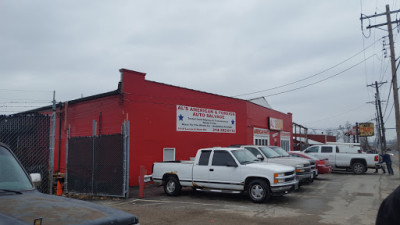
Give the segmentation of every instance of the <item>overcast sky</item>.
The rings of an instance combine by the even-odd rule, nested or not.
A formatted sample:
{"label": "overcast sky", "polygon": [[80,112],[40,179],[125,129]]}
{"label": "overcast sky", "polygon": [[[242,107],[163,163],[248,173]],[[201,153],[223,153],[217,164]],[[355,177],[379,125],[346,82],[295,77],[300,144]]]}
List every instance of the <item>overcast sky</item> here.
{"label": "overcast sky", "polygon": [[[347,122],[375,122],[375,105],[366,102],[374,101],[375,88],[366,86],[375,82],[388,82],[380,87],[381,100],[388,100],[391,78],[389,58],[385,58],[382,36],[387,36],[386,26],[379,29],[361,29],[360,14],[370,15],[384,12],[386,3],[394,10],[400,9],[399,1],[351,1],[347,0],[321,1],[212,0],[106,1],[28,1],[2,0],[0,4],[0,114],[9,114],[51,104],[52,90],[56,90],[56,102],[65,101],[116,90],[120,78],[119,69],[124,68],[146,73],[146,79],[187,88],[233,97],[248,99],[265,96],[273,108],[284,113],[292,112],[294,122],[321,132],[325,129],[334,129]],[[392,92],[388,102],[384,103],[386,127],[395,128]],[[383,23],[385,17],[363,21],[364,28],[370,24]],[[394,31],[397,51],[399,34],[397,27]],[[390,139],[395,136],[394,130],[387,130]],[[400,15],[392,14],[393,20]],[[387,45],[387,57],[390,52]]]}

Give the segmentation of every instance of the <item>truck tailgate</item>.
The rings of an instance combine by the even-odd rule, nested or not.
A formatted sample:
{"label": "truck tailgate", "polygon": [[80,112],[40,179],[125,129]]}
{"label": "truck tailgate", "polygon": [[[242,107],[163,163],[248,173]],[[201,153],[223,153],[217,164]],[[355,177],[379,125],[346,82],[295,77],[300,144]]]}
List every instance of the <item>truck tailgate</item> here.
{"label": "truck tailgate", "polygon": [[177,162],[162,162],[154,163],[152,179],[156,182],[161,182],[164,175],[167,174],[173,174],[177,175],[180,181],[192,181],[192,177],[193,161],[181,161]]}

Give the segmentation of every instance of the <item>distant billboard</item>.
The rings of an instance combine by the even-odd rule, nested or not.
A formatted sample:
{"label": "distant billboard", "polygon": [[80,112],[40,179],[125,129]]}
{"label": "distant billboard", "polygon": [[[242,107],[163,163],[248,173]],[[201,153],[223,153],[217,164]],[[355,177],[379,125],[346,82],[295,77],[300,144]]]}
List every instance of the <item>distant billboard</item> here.
{"label": "distant billboard", "polygon": [[374,124],[372,123],[360,123],[359,126],[359,132],[360,136],[365,137],[370,136],[374,136]]}

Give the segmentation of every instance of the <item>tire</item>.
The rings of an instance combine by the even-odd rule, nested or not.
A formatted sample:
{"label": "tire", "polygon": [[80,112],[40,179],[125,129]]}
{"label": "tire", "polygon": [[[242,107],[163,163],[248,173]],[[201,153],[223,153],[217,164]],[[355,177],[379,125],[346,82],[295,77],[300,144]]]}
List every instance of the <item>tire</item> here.
{"label": "tire", "polygon": [[265,180],[257,179],[250,182],[248,188],[248,193],[249,197],[253,202],[257,203],[261,203],[269,199],[271,195],[269,187]]}
{"label": "tire", "polygon": [[364,164],[360,162],[354,162],[352,166],[352,170],[354,174],[364,174],[366,170],[366,168]]}
{"label": "tire", "polygon": [[179,195],[182,187],[181,186],[177,177],[171,176],[170,176],[166,178],[164,186],[164,191],[167,195],[171,196],[175,196]]}

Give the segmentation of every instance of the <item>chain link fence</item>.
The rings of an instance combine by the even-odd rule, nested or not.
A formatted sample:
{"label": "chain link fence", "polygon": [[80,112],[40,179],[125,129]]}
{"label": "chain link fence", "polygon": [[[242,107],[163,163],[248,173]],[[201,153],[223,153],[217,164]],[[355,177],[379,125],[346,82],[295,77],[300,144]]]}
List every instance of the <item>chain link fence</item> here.
{"label": "chain link fence", "polygon": [[32,173],[41,173],[42,181],[38,189],[41,193],[49,193],[49,162],[50,120],[50,116],[38,114],[18,114],[14,115],[0,115],[0,141],[10,146],[11,149],[18,158],[29,174]]}
{"label": "chain link fence", "polygon": [[100,196],[128,197],[128,159],[127,136],[124,131],[123,134],[104,135],[87,137],[73,137],[68,139],[67,168],[66,181],[65,186],[67,192]]}

